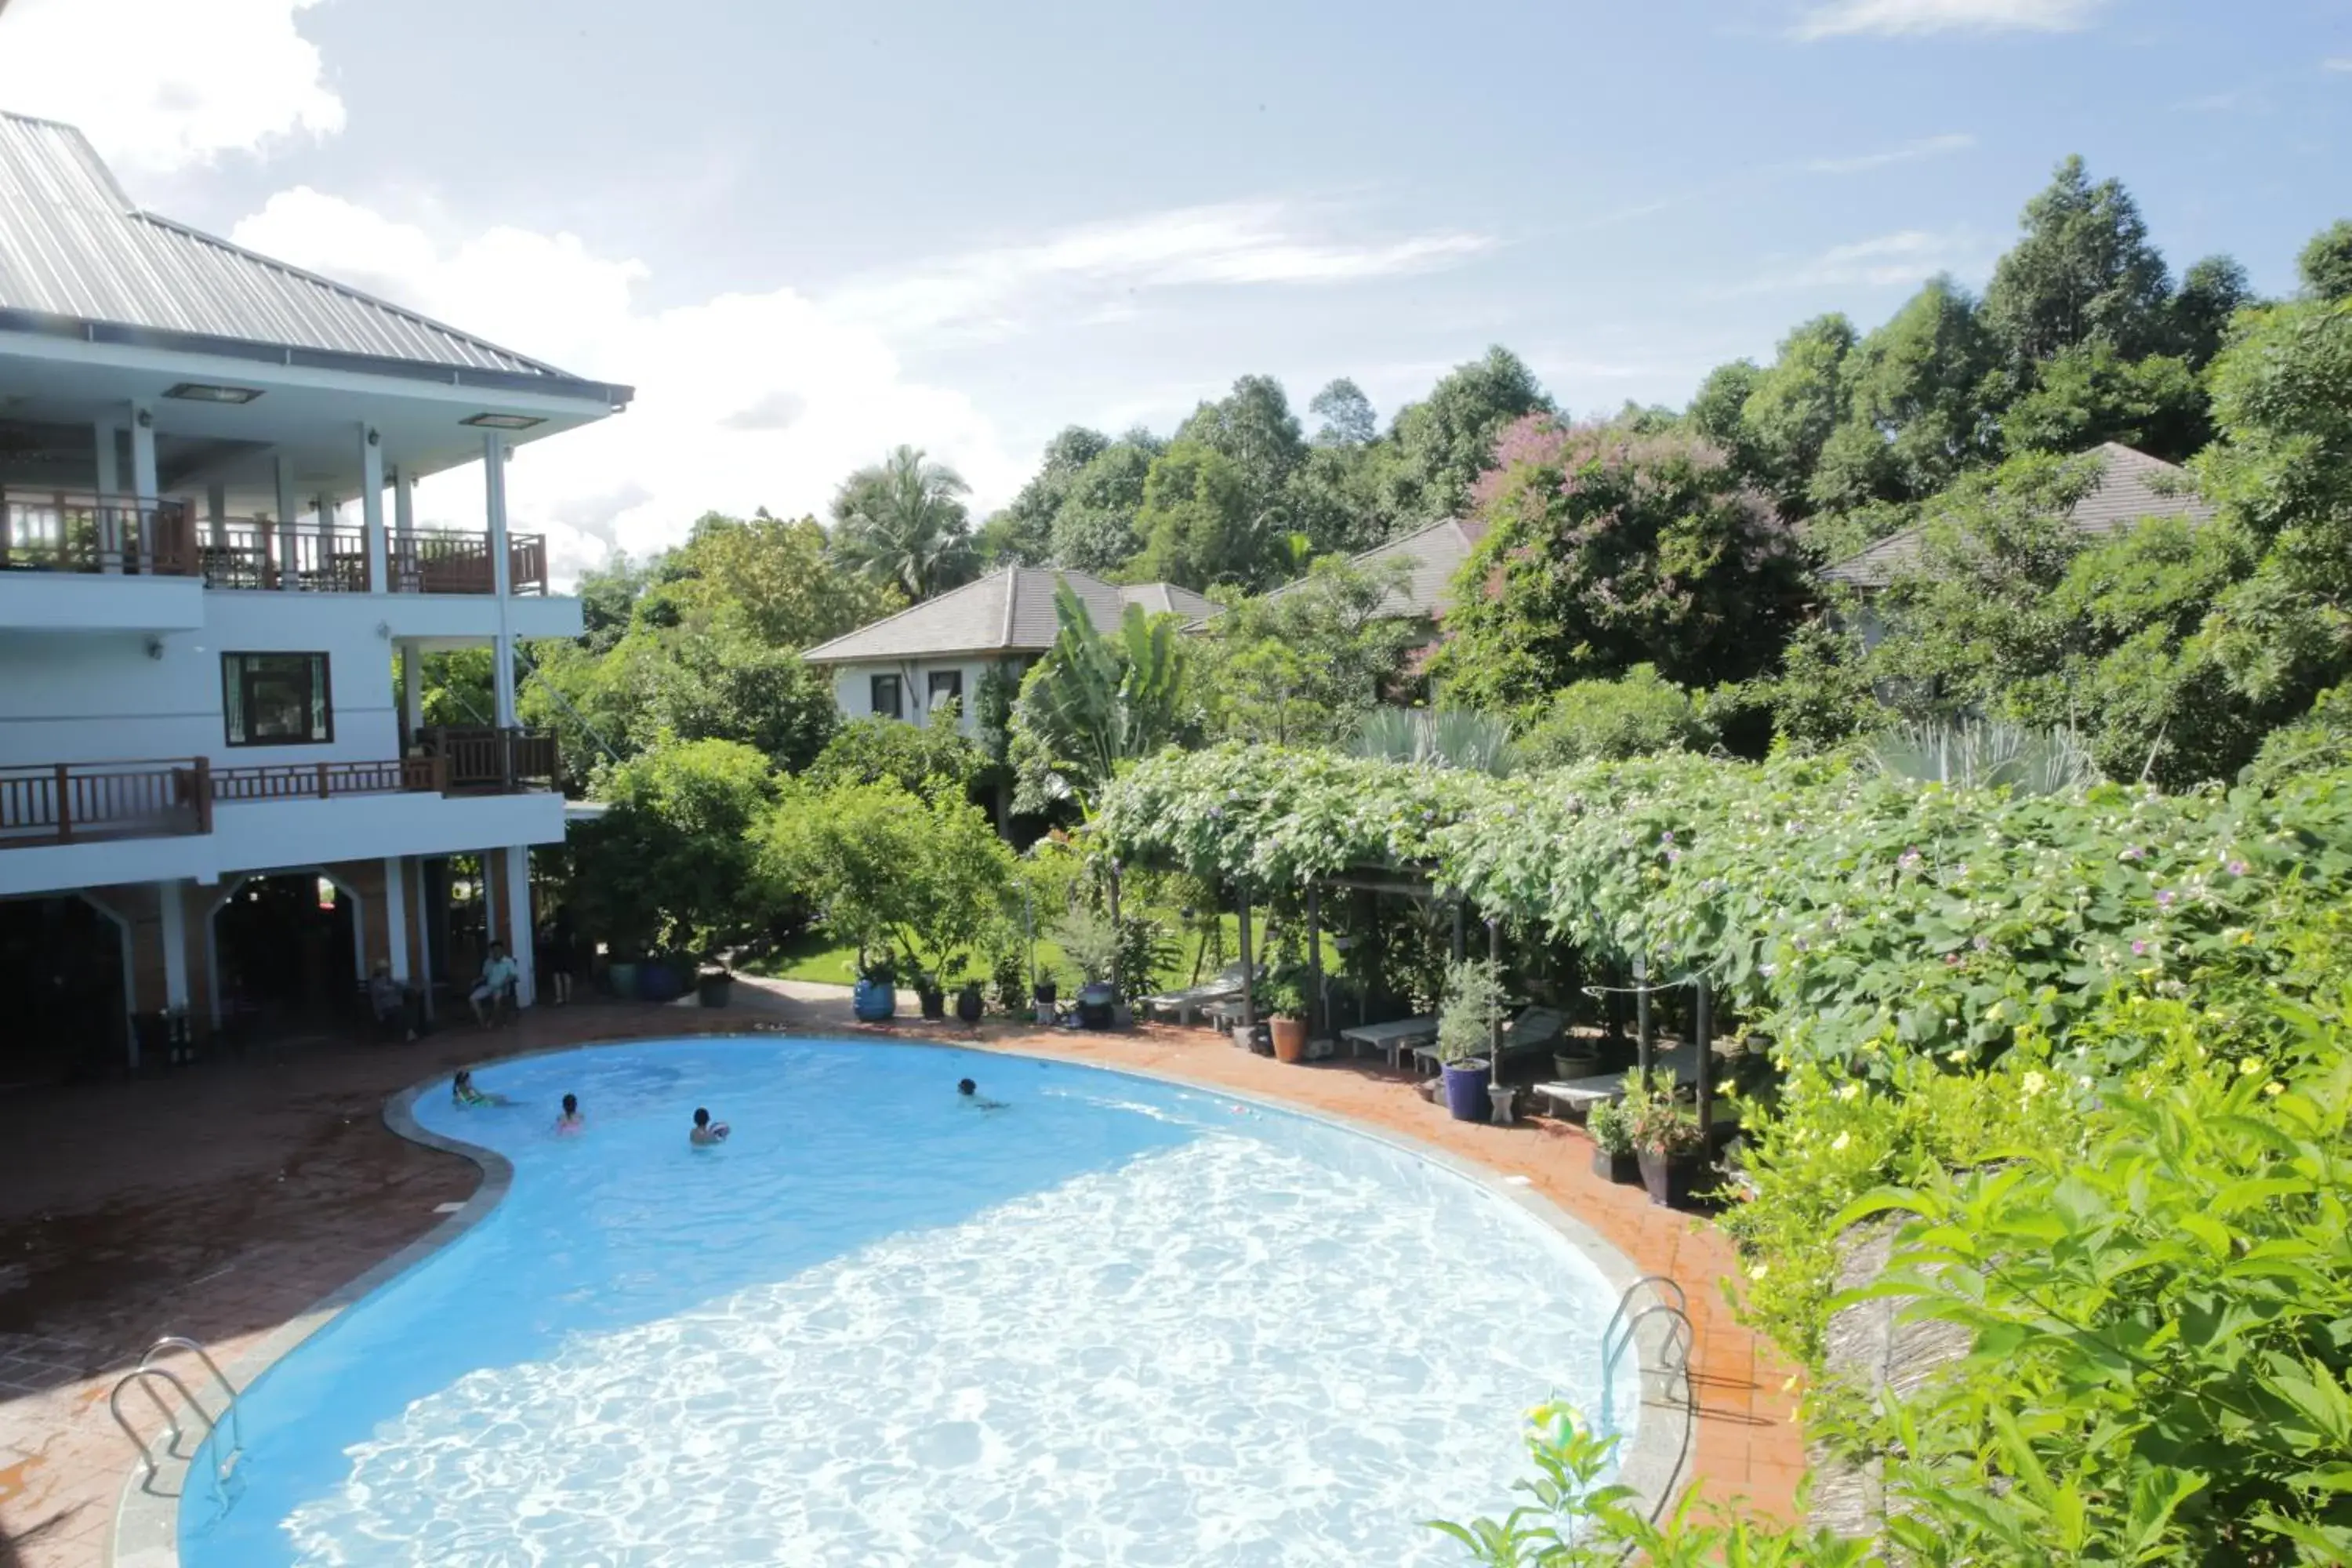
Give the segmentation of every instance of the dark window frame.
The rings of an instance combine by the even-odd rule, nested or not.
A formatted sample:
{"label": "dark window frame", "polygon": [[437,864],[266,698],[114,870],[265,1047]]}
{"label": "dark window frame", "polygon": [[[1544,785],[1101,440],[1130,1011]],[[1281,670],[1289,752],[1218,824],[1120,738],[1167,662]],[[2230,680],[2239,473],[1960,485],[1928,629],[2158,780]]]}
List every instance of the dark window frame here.
{"label": "dark window frame", "polygon": [[[222,665],[225,745],[233,748],[325,745],[334,742],[334,720],[330,655],[321,650],[225,650],[221,655]],[[303,674],[312,730],[300,737],[252,736],[249,717],[256,705],[252,700],[255,681],[264,676],[248,662],[266,659],[307,661]],[[268,678],[286,679],[282,671]]]}
{"label": "dark window frame", "polygon": [[950,670],[934,670],[927,673],[926,713],[935,710],[941,700],[940,689],[943,682],[951,687],[947,694],[948,698],[961,705],[963,694],[963,672],[961,668]]}
{"label": "dark window frame", "polygon": [[[898,674],[877,674],[869,677],[869,711],[875,715],[904,720],[905,715],[905,688],[903,679]],[[891,699],[889,705],[886,708],[880,700],[887,681]]]}

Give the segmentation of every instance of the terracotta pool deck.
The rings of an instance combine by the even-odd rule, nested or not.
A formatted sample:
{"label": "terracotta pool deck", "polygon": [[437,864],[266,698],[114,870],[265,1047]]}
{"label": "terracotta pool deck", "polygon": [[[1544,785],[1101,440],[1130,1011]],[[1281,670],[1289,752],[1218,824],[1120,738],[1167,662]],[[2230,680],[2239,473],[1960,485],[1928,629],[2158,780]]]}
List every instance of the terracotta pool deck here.
{"label": "terracotta pool deck", "polygon": [[[136,1083],[22,1091],[0,1097],[0,1148],[10,1151],[0,1189],[0,1568],[97,1568],[104,1562],[117,1498],[134,1460],[106,1411],[111,1379],[159,1334],[184,1333],[208,1344],[225,1365],[312,1303],[428,1231],[478,1184],[473,1164],[395,1137],[380,1119],[384,1098],[423,1078],[498,1056],[593,1041],[757,1028],[854,1035],[841,994],[745,985],[726,1011],[593,1003],[539,1010],[495,1036],[463,1026],[411,1046],[322,1045],[212,1062]],[[1706,1222],[1651,1206],[1640,1192],[1595,1179],[1584,1137],[1549,1122],[1507,1129],[1453,1122],[1378,1064],[1282,1065],[1236,1050],[1211,1031],[1152,1027],[1116,1037],[987,1026],[979,1046],[1133,1068],[1280,1100],[1388,1130],[1517,1177],[1591,1226],[1643,1271],[1672,1275],[1686,1288],[1696,1334],[1692,1478],[1703,1495],[1790,1514],[1804,1458],[1787,1370],[1757,1337],[1735,1322],[1716,1282],[1736,1269],[1730,1244]],[[972,1043],[953,1026],[904,1033]]]}

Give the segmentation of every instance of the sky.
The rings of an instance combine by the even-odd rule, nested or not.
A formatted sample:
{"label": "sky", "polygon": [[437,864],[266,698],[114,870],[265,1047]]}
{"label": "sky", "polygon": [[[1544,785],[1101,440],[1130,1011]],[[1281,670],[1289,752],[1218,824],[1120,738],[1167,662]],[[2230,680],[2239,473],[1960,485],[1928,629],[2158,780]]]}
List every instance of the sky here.
{"label": "sky", "polygon": [[[1244,373],[1278,375],[1299,409],[1330,378],[1354,377],[1384,417],[1493,342],[1514,348],[1571,411],[1684,401],[1715,363],[1769,354],[1790,325],[1831,309],[1873,326],[1937,271],[1980,288],[2028,198],[2069,153],[2128,185],[2176,271],[2215,251],[2237,256],[2262,290],[2290,290],[2299,246],[2352,207],[2352,0],[1571,0],[1305,5],[1282,0],[1192,0],[1181,5],[677,0],[0,0],[0,106],[79,124],[140,205],[387,297],[570,372],[638,388],[627,414],[524,449],[509,482],[516,524],[551,531],[560,570],[676,542],[703,510],[821,512],[842,477],[904,441],[960,469],[980,514],[1011,498],[1061,426],[1169,428]],[[479,481],[457,473],[421,492],[427,518],[465,521]]]}

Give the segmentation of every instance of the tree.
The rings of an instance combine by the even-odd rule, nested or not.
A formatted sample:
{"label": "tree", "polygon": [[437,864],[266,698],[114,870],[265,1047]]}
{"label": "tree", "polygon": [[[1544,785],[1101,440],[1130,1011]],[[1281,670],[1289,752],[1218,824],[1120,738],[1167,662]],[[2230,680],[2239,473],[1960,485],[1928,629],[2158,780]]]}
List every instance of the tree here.
{"label": "tree", "polygon": [[773,648],[812,647],[905,607],[899,589],[846,570],[830,554],[824,531],[814,519],[779,520],[761,510],[747,521],[711,512],[697,521],[687,542],[660,561],[656,595],[675,606],[677,622],[733,620],[753,637]]}
{"label": "tree", "polygon": [[2188,362],[2161,354],[2128,361],[2105,342],[2090,342],[2062,352],[2042,366],[2038,384],[2011,404],[2001,418],[2002,439],[2010,454],[2038,451],[2073,455],[2110,440],[2170,461],[2182,461],[2202,447],[2210,435],[2206,395]]}
{"label": "tree", "polygon": [[1013,855],[982,813],[952,794],[912,795],[892,784],[874,782],[794,792],[768,815],[756,832],[755,861],[768,903],[804,900],[820,910],[830,931],[867,952],[901,952],[918,966],[917,981],[946,986],[964,962],[989,950],[1003,932],[1016,875]]}
{"label": "tree", "polygon": [[1844,421],[1823,446],[1808,485],[1808,500],[1816,509],[1842,510],[1876,500],[1912,500],[1942,489],[1962,468],[1983,459],[1991,445],[1981,385],[1993,359],[1992,345],[1979,320],[1974,301],[1946,277],[1931,280],[1888,321],[1861,340],[1843,360]]}
{"label": "tree", "polygon": [[944,795],[964,799],[986,763],[978,745],[961,732],[955,705],[950,702],[934,709],[927,724],[919,726],[881,716],[858,719],[840,726],[803,775],[804,782],[820,790],[845,784],[889,784],[913,795]]}
{"label": "tree", "polygon": [[1068,800],[1086,812],[1122,761],[1150,755],[1189,733],[1187,656],[1177,616],[1149,616],[1139,605],[1128,605],[1117,634],[1107,636],[1096,628],[1085,605],[1066,583],[1058,586],[1055,602],[1058,627],[1055,644],[1025,678],[1013,720],[1013,752],[1020,780],[1016,809],[1036,812]]}
{"label": "tree", "polygon": [[1740,411],[1741,447],[1751,456],[1755,479],[1774,496],[1783,516],[1801,519],[1811,510],[1809,496],[1813,472],[1831,437],[1844,420],[1846,409],[1844,362],[1855,344],[1854,328],[1843,314],[1832,313],[1802,324],[1780,343],[1774,364],[1759,375]]}
{"label": "tree", "polygon": [[1721,450],[1687,430],[1640,436],[1616,425],[1566,426],[1539,415],[1513,427],[1497,445],[1498,468],[1479,482],[1479,511],[1487,530],[1456,580],[1444,641],[1431,667],[1453,701],[1500,710],[1522,710],[1577,679],[1619,676],[1638,664],[1652,664],[1667,680],[1703,686],[1742,679],[1770,667],[1804,600],[1804,586],[1790,531],[1765,499],[1742,486]]}
{"label": "tree", "polygon": [[1194,441],[1180,440],[1153,460],[1146,480],[1143,503],[1135,522],[1146,543],[1135,569],[1143,580],[1170,582],[1201,591],[1222,583],[1253,588],[1265,584],[1277,569],[1276,539],[1264,525],[1263,514],[1253,510],[1248,482],[1237,465],[1219,451]]}
{"label": "tree", "polygon": [[1309,412],[1323,421],[1313,440],[1318,447],[1363,446],[1377,438],[1378,428],[1375,412],[1368,397],[1351,379],[1341,377],[1328,384],[1309,403]]}
{"label": "tree", "polygon": [[1336,745],[1355,732],[1362,713],[1379,703],[1383,688],[1399,674],[1408,652],[1423,635],[1414,623],[1382,612],[1411,575],[1410,563],[1395,562],[1385,572],[1368,572],[1335,556],[1317,561],[1306,580],[1267,595],[1236,598],[1197,640],[1208,730],[1215,738],[1287,745]]}
{"label": "tree", "polygon": [[1093,429],[1074,426],[1066,427],[1047,443],[1040,468],[1009,504],[989,519],[981,531],[978,542],[982,555],[990,569],[1008,565],[1044,565],[1054,560],[1053,534],[1055,521],[1079,475],[1111,445],[1108,437]]}
{"label": "tree", "polygon": [[978,561],[962,498],[970,488],[951,468],[928,461],[920,449],[900,445],[879,465],[858,470],[844,481],[832,504],[837,530],[835,543],[845,559],[874,581],[892,585],[915,603],[971,581],[978,573]]}
{"label": "tree", "polygon": [[725,741],[682,742],[666,738],[639,758],[604,770],[595,787],[606,808],[602,816],[575,827],[572,837],[578,871],[574,892],[583,921],[621,952],[666,946],[709,952],[748,936],[757,924],[751,881],[753,856],[746,835],[777,795],[779,784],[766,759],[750,747]]}
{"label": "tree", "polygon": [[2352,297],[2352,220],[2340,220],[2314,237],[2298,255],[2298,272],[2309,299],[2324,303],[2336,303]]}
{"label": "tree", "polygon": [[615,551],[604,565],[583,572],[575,590],[582,603],[583,628],[581,642],[593,651],[602,652],[619,640],[630,625],[639,598],[654,577],[650,564],[632,562],[626,554]]}
{"label": "tree", "polygon": [[1506,348],[1495,344],[1481,359],[1458,365],[1433,386],[1428,397],[1398,412],[1393,431],[1402,460],[1395,474],[1393,505],[1402,521],[1412,526],[1460,515],[1469,503],[1471,484],[1491,465],[1495,442],[1507,426],[1534,413],[1552,413],[1554,405],[1525,363]]}
{"label": "tree", "polygon": [[1143,541],[1137,525],[1150,467],[1165,445],[1147,431],[1132,431],[1098,453],[1074,477],[1055,516],[1050,536],[1053,560],[1064,567],[1093,574],[1115,573],[1141,549]]}
{"label": "tree", "polygon": [[2168,285],[2167,268],[2130,195],[2113,178],[2094,185],[2079,155],[2061,163],[2050,186],[2029,201],[2020,222],[2024,237],[1998,261],[1984,303],[1985,319],[2018,378],[2030,381],[2035,365],[2079,345],[2097,341],[2133,359],[2164,343]]}
{"label": "tree", "polygon": [[1636,665],[1620,679],[1580,681],[1554,694],[1538,719],[1522,731],[1517,742],[1524,760],[1531,766],[1552,767],[1595,760],[1619,760],[1672,751],[1703,751],[1715,741],[1715,733],[1690,691],[1662,679],[1652,665]]}
{"label": "tree", "polygon": [[2201,259],[2189,268],[2171,302],[2172,348],[2194,370],[2201,371],[2221,350],[2237,311],[2257,301],[2244,268],[2231,257],[2216,256]]}
{"label": "tree", "polygon": [[1217,453],[1231,463],[1241,482],[1251,514],[1286,532],[1278,516],[1285,486],[1307,456],[1299,424],[1290,409],[1281,383],[1271,376],[1247,375],[1238,378],[1225,399],[1202,403],[1179,429],[1171,448],[1192,442]]}

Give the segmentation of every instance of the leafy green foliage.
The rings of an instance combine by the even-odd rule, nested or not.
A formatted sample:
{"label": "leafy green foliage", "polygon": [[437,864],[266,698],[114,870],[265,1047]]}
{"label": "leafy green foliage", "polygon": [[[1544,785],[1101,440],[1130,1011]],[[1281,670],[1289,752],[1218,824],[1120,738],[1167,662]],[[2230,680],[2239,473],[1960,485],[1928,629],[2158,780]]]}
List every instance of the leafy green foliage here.
{"label": "leafy green foliage", "polygon": [[1499,776],[1514,772],[1519,760],[1507,724],[1499,719],[1474,710],[1451,707],[1407,710],[1383,706],[1364,713],[1351,749],[1357,755],[1419,766],[1463,769]]}
{"label": "leafy green foliage", "polygon": [[1554,405],[1525,363],[1505,347],[1494,345],[1481,359],[1458,365],[1433,387],[1429,396],[1399,411],[1393,430],[1399,457],[1392,490],[1398,519],[1411,527],[1463,513],[1475,480],[1493,464],[1496,444],[1508,426],[1533,415],[1554,413]]}
{"label": "leafy green foliage", "polygon": [[1381,612],[1411,571],[1402,562],[1386,573],[1366,572],[1343,560],[1318,560],[1306,580],[1276,595],[1234,598],[1197,638],[1199,668],[1194,684],[1205,706],[1207,731],[1217,737],[1285,744],[1334,744],[1350,735],[1402,668],[1406,653],[1423,634],[1412,624]]}
{"label": "leafy green foliage", "polygon": [[805,783],[820,791],[845,784],[891,784],[909,794],[961,799],[973,787],[986,762],[979,745],[960,731],[953,703],[942,703],[922,727],[885,717],[866,717],[840,726],[803,775]]}
{"label": "leafy green foliage", "polygon": [[1620,679],[1580,681],[1554,694],[1538,717],[1522,731],[1517,744],[1528,766],[1555,767],[1585,761],[1613,761],[1672,751],[1705,751],[1716,740],[1714,728],[1691,693],[1660,677],[1653,665],[1636,665]]}
{"label": "leafy green foliage", "polygon": [[2352,298],[2352,220],[2339,220],[2313,238],[2298,256],[2298,272],[2309,298],[2324,303],[2340,302]]}
{"label": "leafy green foliage", "polygon": [[1444,999],[1438,1014],[1435,1045],[1440,1059],[1448,1066],[1461,1067],[1475,1061],[1484,1062],[1492,1045],[1492,1032],[1503,1016],[1502,977],[1491,959],[1473,958],[1448,964],[1444,984]]}
{"label": "leafy green foliage", "polygon": [[835,547],[842,558],[875,583],[887,584],[914,603],[969,582],[978,574],[979,559],[961,498],[970,488],[952,468],[928,460],[920,449],[900,445],[879,465],[855,471],[837,490],[832,508],[836,526]]}
{"label": "leafy green foliage", "polygon": [[1985,319],[2016,374],[2030,375],[2033,366],[2084,343],[2103,342],[2128,357],[2162,346],[2168,281],[2163,257],[2154,248],[2135,201],[2116,180],[2092,184],[2082,159],[2071,156],[2059,165],[2051,185],[2026,204],[2020,243],[2000,259],[1985,298]]}
{"label": "leafy green foliage", "polygon": [[606,808],[601,816],[572,830],[577,871],[573,898],[588,931],[609,942],[616,953],[669,945],[705,952],[747,936],[757,924],[759,904],[753,894],[753,859],[747,835],[776,798],[780,784],[767,758],[751,747],[727,741],[660,742],[638,758],[606,769],[597,783]]}
{"label": "leafy green foliage", "polygon": [[1142,580],[1169,582],[1199,590],[1224,584],[1261,589],[1275,581],[1281,560],[1277,536],[1267,525],[1268,514],[1256,503],[1250,473],[1218,449],[1197,441],[1179,440],[1152,461],[1135,524],[1145,543],[1134,570]]}
{"label": "leafy green foliage", "polygon": [[1187,652],[1181,640],[1179,616],[1150,616],[1139,605],[1129,605],[1116,634],[1101,634],[1068,583],[1057,587],[1056,610],[1059,626],[1055,645],[1025,678],[1013,720],[1013,755],[1019,773],[1019,808],[1036,811],[1066,799],[1087,810],[1123,761],[1149,755],[1180,738],[1188,721],[1185,700]]}
{"label": "leafy green foliage", "polygon": [[1793,622],[1804,592],[1791,538],[1767,501],[1741,486],[1723,453],[1685,431],[1645,436],[1618,425],[1566,426],[1539,416],[1513,428],[1497,449],[1498,469],[1480,483],[1480,510],[1488,528],[1456,582],[1445,643],[1430,667],[1456,702],[1498,710],[1518,710],[1570,683],[1651,664],[1669,679],[1707,685],[1757,674]]}

